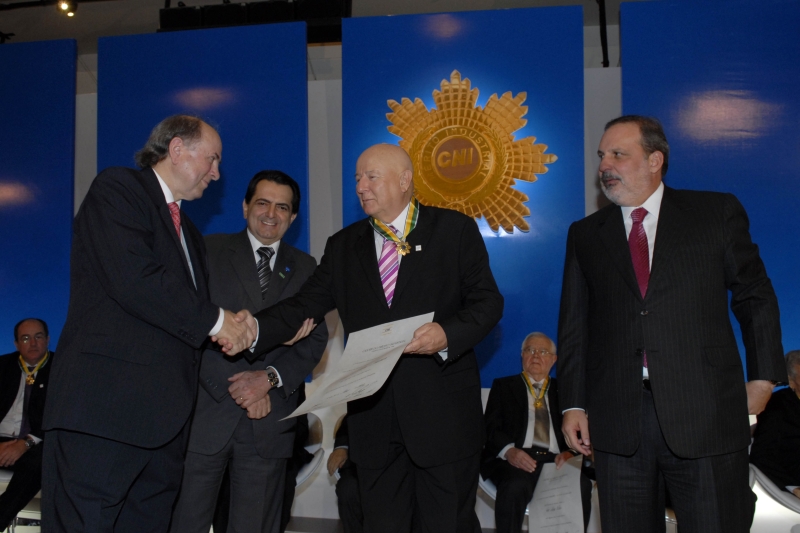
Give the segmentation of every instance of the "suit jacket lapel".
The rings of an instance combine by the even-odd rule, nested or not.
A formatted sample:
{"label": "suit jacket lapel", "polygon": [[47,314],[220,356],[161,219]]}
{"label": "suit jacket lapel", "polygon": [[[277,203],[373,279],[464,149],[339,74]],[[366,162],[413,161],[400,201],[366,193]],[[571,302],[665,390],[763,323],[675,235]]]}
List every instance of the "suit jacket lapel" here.
{"label": "suit jacket lapel", "polygon": [[366,218],[362,222],[361,233],[356,243],[355,252],[364,271],[366,279],[378,298],[388,307],[379,274],[377,254],[375,244],[374,231]]}
{"label": "suit jacket lapel", "polygon": [[[180,239],[175,229],[171,214],[162,190],[154,171],[148,167],[139,172],[133,171],[137,180],[141,183],[144,189],[155,205],[165,229],[169,233],[179,252],[180,256],[185,268],[186,275],[191,286],[195,286],[192,282],[192,274]],[[181,221],[182,227],[188,218],[181,209]],[[187,238],[187,247],[191,248]],[[186,236],[186,230],[183,235]]]}
{"label": "suit jacket lapel", "polygon": [[522,377],[519,373],[513,382],[512,393],[516,407],[515,412],[519,413],[517,420],[518,427],[519,427],[516,446],[521,448],[526,437],[528,422],[529,400],[528,401],[527,385]]}
{"label": "suit jacket lapel", "polygon": [[264,303],[264,307],[270,306],[277,302],[280,298],[284,289],[294,274],[295,268],[295,257],[294,252],[288,244],[281,243],[278,252]]}
{"label": "suit jacket lapel", "polygon": [[431,236],[433,231],[432,216],[432,212],[425,207],[421,205],[417,225],[408,236],[407,240],[411,247],[411,251],[401,259],[398,277],[393,298],[395,302],[401,298],[404,290],[408,285],[424,259],[424,253],[431,253],[427,245]]}
{"label": "suit jacket lapel", "polygon": [[260,285],[252,248],[247,233],[247,229],[233,236],[228,249],[230,253],[229,259],[240,282],[252,303],[252,309],[262,309],[263,307]]}
{"label": "suit jacket lapel", "polygon": [[650,279],[648,286],[648,293],[664,274],[670,261],[675,257],[680,245],[692,226],[692,220],[688,208],[677,201],[674,195],[674,190],[665,187],[664,194],[660,208],[653,254]]}
{"label": "suit jacket lapel", "polygon": [[631,290],[640,300],[642,298],[635,274],[628,244],[626,237],[626,232],[620,207],[616,206],[609,210],[606,218],[599,222],[598,232],[603,243],[612,261]]}

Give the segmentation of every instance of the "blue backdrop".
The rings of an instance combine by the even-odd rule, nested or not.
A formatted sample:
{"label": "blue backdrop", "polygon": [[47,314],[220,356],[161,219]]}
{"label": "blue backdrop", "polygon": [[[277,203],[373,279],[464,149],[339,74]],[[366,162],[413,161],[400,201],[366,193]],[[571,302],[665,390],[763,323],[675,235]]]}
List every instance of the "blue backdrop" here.
{"label": "blue backdrop", "polygon": [[145,142],[151,129],[166,116],[179,113],[200,115],[219,131],[223,145],[221,179],[210,185],[201,199],[184,204],[184,208],[203,233],[237,232],[245,227],[241,206],[247,184],[255,173],[264,169],[279,169],[293,177],[300,185],[302,200],[298,216],[284,239],[304,251],[309,252],[306,36],[304,23],[278,24],[103,38],[99,40],[98,89],[98,169],[114,166],[134,166],[133,155]]}
{"label": "blue backdrop", "polygon": [[483,106],[492,94],[527,92],[527,125],[512,134],[516,140],[533,136],[559,158],[533,183],[519,181],[512,187],[528,196],[530,232],[492,231],[483,218],[478,223],[490,254],[492,270],[505,298],[505,316],[489,337],[477,348],[484,388],[490,386],[493,378],[520,372],[520,344],[527,333],[538,330],[556,339],[557,321],[566,234],[570,223],[584,216],[583,123],[583,28],[581,7],[562,7],[347,19],[343,21],[343,217],[345,226],[364,217],[355,192],[355,164],[360,153],[370,145],[381,142],[398,144],[399,138],[387,130],[388,100],[420,99],[429,110],[435,108],[432,92],[456,70],[481,92],[476,105]]}
{"label": "blue backdrop", "polygon": [[54,349],[66,318],[69,292],[69,258],[73,210],[76,54],[75,40],[35,42],[0,45],[0,115],[2,122],[0,129],[0,231],[6,252],[0,266],[0,353],[13,352],[13,327],[20,319],[33,316],[44,319],[50,327],[50,347]]}
{"label": "blue backdrop", "polygon": [[[800,210],[797,205],[800,192],[800,4],[794,1],[762,1],[646,2],[621,5],[623,112],[651,115],[661,118],[671,147],[670,169],[665,181],[672,187],[732,192],[741,200],[750,217],[752,238],[758,245],[779,299],[784,350],[800,349],[800,277],[797,270],[800,263]],[[658,20],[658,27],[654,32],[653,21]]]}

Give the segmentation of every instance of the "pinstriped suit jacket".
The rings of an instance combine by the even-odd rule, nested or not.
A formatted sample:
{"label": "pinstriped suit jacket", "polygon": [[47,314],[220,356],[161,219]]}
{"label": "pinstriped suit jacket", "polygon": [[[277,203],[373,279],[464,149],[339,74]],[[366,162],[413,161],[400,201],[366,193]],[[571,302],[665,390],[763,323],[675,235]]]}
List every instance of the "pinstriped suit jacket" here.
{"label": "pinstriped suit jacket", "polygon": [[589,416],[592,444],[601,451],[630,455],[638,448],[641,404],[642,350],[646,350],[653,395],[662,431],[671,450],[680,457],[694,458],[732,452],[749,446],[745,379],[728,311],[728,302],[741,327],[746,351],[747,378],[786,381],[777,300],[755,244],[750,239],[748,218],[740,202],[731,194],[665,189],[660,212],[648,291],[644,299],[640,295],[633,268],[620,207],[611,205],[572,225],[568,235],[559,324],[559,373],[561,409],[584,408]]}

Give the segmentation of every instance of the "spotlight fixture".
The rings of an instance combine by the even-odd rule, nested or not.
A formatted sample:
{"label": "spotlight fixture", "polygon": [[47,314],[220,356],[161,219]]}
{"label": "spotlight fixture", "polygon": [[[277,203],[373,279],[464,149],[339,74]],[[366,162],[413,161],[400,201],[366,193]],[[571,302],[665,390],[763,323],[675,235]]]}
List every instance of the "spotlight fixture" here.
{"label": "spotlight fixture", "polygon": [[65,14],[69,17],[73,17],[77,8],[77,0],[58,0],[57,5],[58,11]]}

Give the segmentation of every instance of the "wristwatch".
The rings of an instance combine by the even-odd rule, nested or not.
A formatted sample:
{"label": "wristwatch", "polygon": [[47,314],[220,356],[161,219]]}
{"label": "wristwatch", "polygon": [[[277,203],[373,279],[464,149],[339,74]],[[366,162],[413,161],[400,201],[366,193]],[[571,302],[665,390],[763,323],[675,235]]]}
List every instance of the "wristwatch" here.
{"label": "wristwatch", "polygon": [[272,388],[278,387],[279,383],[279,379],[275,371],[270,369],[267,373],[268,380]]}
{"label": "wristwatch", "polygon": [[26,447],[27,450],[29,450],[36,445],[36,441],[29,435],[27,436],[26,436],[24,440]]}

